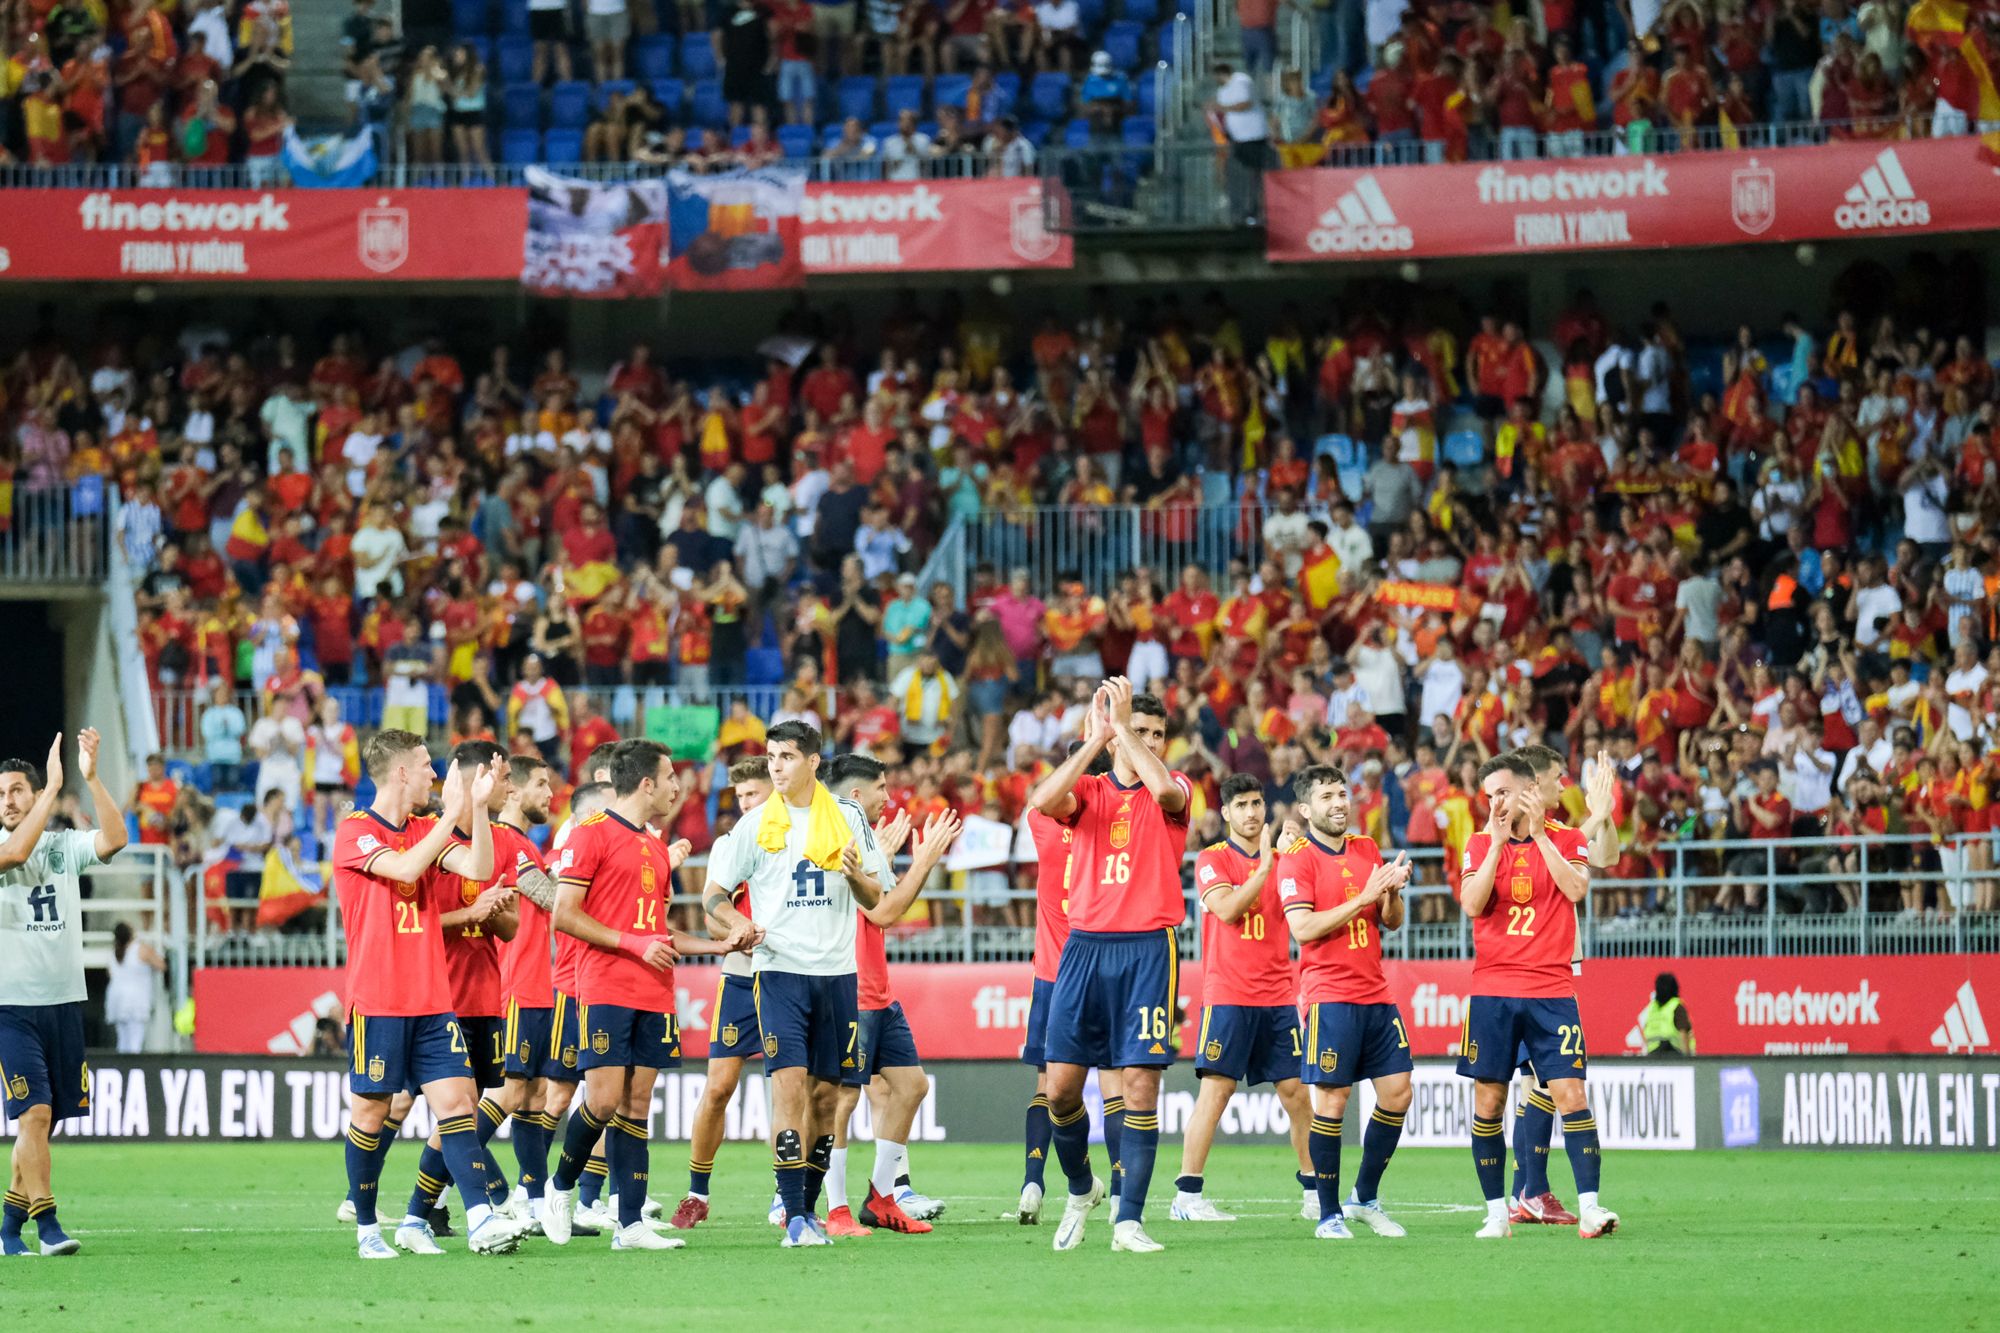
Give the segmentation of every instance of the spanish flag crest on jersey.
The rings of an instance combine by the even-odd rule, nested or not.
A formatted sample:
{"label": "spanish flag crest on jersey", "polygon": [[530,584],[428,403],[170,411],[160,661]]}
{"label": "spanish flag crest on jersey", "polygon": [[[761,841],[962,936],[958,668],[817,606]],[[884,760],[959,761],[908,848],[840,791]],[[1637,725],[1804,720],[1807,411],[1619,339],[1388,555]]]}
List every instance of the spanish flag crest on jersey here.
{"label": "spanish flag crest on jersey", "polygon": [[1522,904],[1528,903],[1532,900],[1533,892],[1532,878],[1527,875],[1516,875],[1511,878],[1510,885],[1510,891],[1514,902]]}

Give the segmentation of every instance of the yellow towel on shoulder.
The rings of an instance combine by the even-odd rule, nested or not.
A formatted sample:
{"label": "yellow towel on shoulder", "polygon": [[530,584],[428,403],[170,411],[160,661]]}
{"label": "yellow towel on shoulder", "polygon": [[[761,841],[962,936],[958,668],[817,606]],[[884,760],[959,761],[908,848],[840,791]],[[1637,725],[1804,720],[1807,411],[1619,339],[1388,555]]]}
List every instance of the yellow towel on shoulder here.
{"label": "yellow towel on shoulder", "polygon": [[[833,794],[821,783],[815,782],[810,804],[805,857],[823,870],[839,870],[844,852],[854,836]],[[792,818],[783,797],[775,794],[761,808],[756,840],[762,851],[783,853],[792,825]]]}

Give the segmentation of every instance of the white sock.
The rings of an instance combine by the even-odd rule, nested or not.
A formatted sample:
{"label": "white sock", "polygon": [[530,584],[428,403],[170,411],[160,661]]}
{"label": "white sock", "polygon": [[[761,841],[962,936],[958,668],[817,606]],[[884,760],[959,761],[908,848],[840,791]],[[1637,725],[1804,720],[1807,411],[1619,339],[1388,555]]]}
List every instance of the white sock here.
{"label": "white sock", "polygon": [[1578,1196],[1579,1211],[1597,1206],[1598,1193],[1594,1190],[1589,1192],[1580,1192]]}
{"label": "white sock", "polygon": [[906,1151],[905,1145],[884,1139],[878,1138],[875,1147],[875,1161],[870,1184],[876,1192],[886,1198],[896,1198],[895,1181],[901,1170]]}
{"label": "white sock", "polygon": [[708,1194],[690,1191],[687,1197],[693,1199],[706,1203],[708,1199]]}
{"label": "white sock", "polygon": [[492,1209],[490,1205],[483,1203],[468,1207],[465,1214],[466,1234],[470,1234],[478,1229],[492,1214]]}
{"label": "white sock", "polygon": [[429,1219],[414,1213],[407,1213],[401,1225],[410,1226],[418,1226],[426,1224]]}
{"label": "white sock", "polygon": [[1508,1204],[1506,1199],[1490,1199],[1486,1201],[1487,1215],[1489,1221],[1499,1220],[1503,1221],[1507,1219],[1508,1213]]}
{"label": "white sock", "polygon": [[828,1211],[849,1206],[847,1176],[848,1148],[836,1147],[832,1151],[823,1191],[826,1196]]}
{"label": "white sock", "polygon": [[380,1226],[379,1222],[372,1224],[357,1224],[357,1240],[364,1239],[370,1235],[380,1236]]}

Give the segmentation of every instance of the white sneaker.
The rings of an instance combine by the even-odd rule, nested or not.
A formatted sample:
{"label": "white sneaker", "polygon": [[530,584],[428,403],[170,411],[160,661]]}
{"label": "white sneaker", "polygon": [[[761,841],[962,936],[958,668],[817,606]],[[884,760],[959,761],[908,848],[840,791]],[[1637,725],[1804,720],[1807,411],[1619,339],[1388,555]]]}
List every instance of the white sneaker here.
{"label": "white sneaker", "polygon": [[653,1229],[643,1218],[638,1222],[618,1229],[612,1240],[611,1248],[615,1251],[634,1250],[672,1250],[685,1248],[685,1240],[664,1235]]}
{"label": "white sneaker", "polygon": [[394,1234],[395,1247],[414,1255],[441,1255],[446,1252],[437,1244],[431,1225],[427,1220],[411,1216],[406,1218],[397,1228]]}
{"label": "white sneaker", "polygon": [[1511,1224],[1504,1213],[1498,1216],[1489,1216],[1476,1234],[1476,1238],[1481,1239],[1506,1238],[1511,1236]]}
{"label": "white sneaker", "polygon": [[1044,1195],[1043,1186],[1030,1183],[1023,1186],[1015,1215],[1020,1225],[1038,1225],[1040,1220]]}
{"label": "white sneaker", "polygon": [[343,1198],[336,1209],[336,1218],[338,1222],[351,1225],[355,1224],[357,1216],[355,1205],[351,1198]]}
{"label": "white sneaker", "polygon": [[1170,1209],[1170,1220],[1182,1222],[1234,1222],[1237,1216],[1223,1212],[1202,1195],[1190,1195],[1177,1193]]}
{"label": "white sneaker", "polygon": [[1075,1250],[1082,1242],[1088,1214],[1102,1204],[1106,1196],[1106,1187],[1103,1180],[1093,1177],[1090,1191],[1083,1195],[1066,1195],[1063,1215],[1055,1234],[1053,1248],[1057,1251]]}
{"label": "white sneaker", "polygon": [[787,1223],[785,1206],[781,1195],[774,1193],[767,1219],[772,1226],[785,1227]]}
{"label": "white sneaker", "polygon": [[601,1195],[599,1201],[588,1207],[579,1207],[575,1210],[572,1221],[572,1228],[588,1228],[597,1233],[615,1233],[620,1227],[614,1210]]}
{"label": "white sneaker", "polygon": [[1352,1232],[1348,1229],[1342,1216],[1337,1214],[1320,1221],[1315,1231],[1315,1238],[1323,1240],[1346,1240],[1352,1238]]}
{"label": "white sneaker", "polygon": [[573,1191],[564,1191],[550,1185],[545,1188],[541,1209],[541,1218],[545,1237],[553,1244],[566,1245],[571,1238],[573,1218],[572,1209]]}
{"label": "white sneaker", "polygon": [[906,1190],[894,1196],[894,1201],[907,1217],[917,1220],[931,1221],[941,1216],[946,1210],[947,1202],[923,1195],[913,1190]]}
{"label": "white sneaker", "polygon": [[1111,1247],[1113,1252],[1151,1253],[1164,1251],[1166,1247],[1145,1234],[1141,1221],[1134,1219],[1115,1223]]}
{"label": "white sneaker", "polygon": [[518,1249],[523,1233],[521,1226],[498,1212],[490,1212],[478,1225],[470,1228],[467,1237],[468,1250],[478,1254],[508,1254]]}
{"label": "white sneaker", "polygon": [[1361,1223],[1380,1236],[1392,1238],[1401,1238],[1407,1235],[1406,1229],[1389,1217],[1376,1200],[1364,1204],[1351,1197],[1342,1207],[1345,1218]]}
{"label": "white sneaker", "polygon": [[383,1237],[378,1226],[357,1226],[358,1256],[363,1259],[395,1259],[400,1257],[396,1251]]}
{"label": "white sneaker", "polygon": [[1580,1207],[1578,1233],[1581,1238],[1588,1239],[1611,1235],[1616,1229],[1620,1220],[1617,1214],[1596,1204]]}
{"label": "white sneaker", "polygon": [[1300,1215],[1302,1219],[1314,1222],[1320,1221],[1320,1207],[1316,1189],[1305,1189],[1303,1193]]}
{"label": "white sneaker", "polygon": [[641,1212],[642,1220],[650,1221],[659,1219],[663,1212],[662,1205],[649,1195],[643,1203]]}
{"label": "white sneaker", "polygon": [[831,1240],[811,1224],[811,1219],[802,1216],[791,1220],[787,1226],[786,1234],[781,1243],[782,1248],[800,1248],[832,1245]]}
{"label": "white sneaker", "polygon": [[533,1216],[531,1205],[532,1201],[525,1187],[516,1183],[505,1202],[503,1212],[518,1222],[528,1222]]}

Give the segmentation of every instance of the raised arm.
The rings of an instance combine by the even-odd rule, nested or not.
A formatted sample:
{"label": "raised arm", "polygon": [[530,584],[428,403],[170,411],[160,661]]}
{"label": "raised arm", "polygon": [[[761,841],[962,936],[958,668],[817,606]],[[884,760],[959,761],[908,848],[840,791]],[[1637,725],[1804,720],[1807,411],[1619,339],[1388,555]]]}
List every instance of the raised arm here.
{"label": "raised arm", "polygon": [[1573,903],[1581,902],[1588,892],[1589,878],[1588,869],[1569,860],[1549,836],[1539,788],[1530,787],[1522,796],[1533,833],[1533,842],[1542,855],[1557,889]]}
{"label": "raised arm", "polygon": [[10,870],[25,863],[39,841],[56,804],[63,782],[61,755],[62,736],[59,732],[50,748],[45,765],[45,780],[28,813],[0,846],[0,871]]}
{"label": "raised arm", "polygon": [[1068,820],[1078,807],[1073,788],[1110,741],[1112,733],[1104,707],[1102,690],[1092,701],[1086,720],[1083,742],[1067,759],[1036,786],[1029,798],[1032,806],[1052,818],[1061,821]]}
{"label": "raised arm", "polygon": [[94,819],[97,825],[94,843],[94,853],[101,862],[107,860],[127,845],[129,837],[123,814],[113,796],[101,780],[97,766],[100,735],[94,728],[86,727],[79,732],[79,771],[86,783],[92,798]]}
{"label": "raised arm", "polygon": [[860,836],[848,843],[842,854],[841,873],[847,878],[850,889],[859,907],[864,910],[876,907],[883,897],[884,887],[867,869],[860,852]]}
{"label": "raised arm", "polygon": [[[912,855],[911,865],[896,883],[893,890],[883,895],[877,904],[863,911],[872,923],[885,928],[900,920],[914,902],[937,865],[941,862],[960,831],[961,822],[955,810],[946,809],[934,813],[927,819],[919,845]],[[898,818],[907,821],[907,816],[899,813]]]}
{"label": "raised arm", "polygon": [[453,845],[442,856],[441,863],[447,870],[478,882],[492,879],[494,872],[494,853],[487,802],[504,759],[496,757],[491,766],[481,766],[466,777],[471,819],[469,843],[465,845]]}
{"label": "raised arm", "polygon": [[1177,814],[1187,809],[1188,792],[1175,781],[1172,772],[1131,729],[1131,701],[1133,692],[1130,680],[1115,676],[1104,685],[1112,729],[1122,752],[1145,786],[1166,813]]}
{"label": "raised arm", "polygon": [[1391,885],[1399,886],[1407,879],[1409,872],[1407,853],[1403,853],[1393,862],[1377,865],[1360,893],[1329,908],[1314,912],[1305,902],[1288,904],[1286,910],[1287,925],[1294,939],[1302,943],[1318,940],[1344,929],[1370,906],[1385,902]]}
{"label": "raised arm", "polygon": [[1615,807],[1616,771],[1607,751],[1600,750],[1586,795],[1586,817],[1579,829],[1588,841],[1588,861],[1593,868],[1610,869],[1618,863],[1620,849],[1616,825],[1612,816]]}
{"label": "raised arm", "polygon": [[[1242,885],[1218,883],[1201,891],[1200,900],[1205,910],[1224,924],[1233,924],[1240,920],[1259,899],[1277,860],[1271,828],[1267,823],[1259,839],[1257,863]],[[1283,841],[1288,845],[1296,838],[1296,831],[1288,824]]]}
{"label": "raised arm", "polygon": [[441,817],[418,842],[405,849],[383,851],[368,863],[368,872],[376,877],[404,884],[417,884],[425,872],[438,862],[441,854],[452,839],[454,826],[464,816],[467,794],[455,761],[447,771],[444,787],[444,807]]}
{"label": "raised arm", "polygon": [[1481,862],[1461,878],[1459,897],[1462,910],[1466,916],[1476,918],[1484,913],[1493,895],[1502,848],[1507,840],[1509,820],[1496,802],[1486,829],[1489,843]]}

